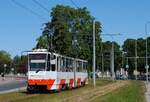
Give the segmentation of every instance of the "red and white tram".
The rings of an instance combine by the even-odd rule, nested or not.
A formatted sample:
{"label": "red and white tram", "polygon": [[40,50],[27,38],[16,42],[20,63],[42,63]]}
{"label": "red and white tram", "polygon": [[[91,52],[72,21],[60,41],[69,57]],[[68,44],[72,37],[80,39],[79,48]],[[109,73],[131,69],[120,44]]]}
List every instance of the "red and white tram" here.
{"label": "red and white tram", "polygon": [[60,54],[48,52],[46,49],[37,49],[30,52],[28,52],[28,79],[27,83],[28,83],[27,89],[28,91],[32,91],[40,88],[44,88],[48,90],[59,90],[68,88],[72,88],[80,86],[85,85],[86,82],[88,77],[87,70],[87,61],[85,60],[78,59],[64,56],[60,55]]}

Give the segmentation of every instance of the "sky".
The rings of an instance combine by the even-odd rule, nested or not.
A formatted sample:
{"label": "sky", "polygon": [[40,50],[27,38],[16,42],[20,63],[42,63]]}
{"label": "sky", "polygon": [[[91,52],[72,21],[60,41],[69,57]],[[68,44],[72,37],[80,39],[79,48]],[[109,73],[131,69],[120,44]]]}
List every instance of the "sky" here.
{"label": "sky", "polygon": [[[29,50],[31,50],[36,44],[36,40],[41,34],[43,26],[43,24],[49,21],[50,19],[50,13],[52,8],[56,6],[58,4],[68,5],[74,7],[78,6],[79,7],[87,7],[91,14],[93,16],[97,19],[96,20],[100,21],[102,25],[102,34],[116,34],[120,33],[122,35],[114,36],[113,39],[111,37],[102,35],[102,40],[105,41],[113,41],[111,40],[118,42],[118,44],[122,45],[125,40],[129,38],[141,38],[141,37],[145,38],[145,23],[149,21],[150,21],[150,0],[73,0],[74,4],[69,0],[37,0],[41,4],[50,11],[50,12],[48,12],[39,6],[32,0],[14,0],[24,6],[30,9],[40,16],[38,16],[23,8],[17,5],[11,0],[0,0],[0,50],[4,50],[10,53],[13,58],[16,55],[20,55],[22,51]],[[148,26],[148,34],[150,31],[150,23]]]}

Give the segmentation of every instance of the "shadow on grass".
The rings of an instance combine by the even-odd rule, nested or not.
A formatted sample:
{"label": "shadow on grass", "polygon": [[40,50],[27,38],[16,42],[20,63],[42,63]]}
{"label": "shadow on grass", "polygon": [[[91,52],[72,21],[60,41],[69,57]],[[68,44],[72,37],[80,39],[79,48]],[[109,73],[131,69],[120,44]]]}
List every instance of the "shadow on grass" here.
{"label": "shadow on grass", "polygon": [[81,86],[83,87],[69,88],[71,89],[59,90],[38,90],[33,92],[29,92],[26,90],[18,92],[24,94],[29,95],[33,95],[34,93],[34,95],[38,94],[36,95],[41,94],[54,94],[63,92],[67,92],[80,89],[81,88],[87,87],[85,86]]}

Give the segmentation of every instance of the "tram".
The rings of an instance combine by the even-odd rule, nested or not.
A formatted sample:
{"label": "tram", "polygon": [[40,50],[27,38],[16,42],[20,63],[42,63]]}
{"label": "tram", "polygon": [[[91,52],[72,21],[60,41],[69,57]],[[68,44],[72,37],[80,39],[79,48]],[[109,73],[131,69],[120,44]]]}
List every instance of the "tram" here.
{"label": "tram", "polygon": [[52,53],[45,49],[35,49],[35,50],[28,52],[28,70],[27,91],[31,92],[37,90],[41,89],[52,90],[63,90],[69,88],[73,88],[81,86],[83,86],[86,84],[88,76],[87,71],[87,61],[85,60],[69,57],[61,55],[56,53]]}

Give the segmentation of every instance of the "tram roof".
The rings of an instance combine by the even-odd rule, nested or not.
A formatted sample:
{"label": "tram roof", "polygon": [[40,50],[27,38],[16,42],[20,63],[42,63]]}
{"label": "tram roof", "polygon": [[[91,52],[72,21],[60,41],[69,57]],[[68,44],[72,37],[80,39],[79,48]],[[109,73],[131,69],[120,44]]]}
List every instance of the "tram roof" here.
{"label": "tram roof", "polygon": [[41,53],[45,54],[49,53],[54,55],[58,57],[58,56],[70,59],[74,59],[78,61],[88,62],[86,60],[75,58],[66,56],[56,53],[50,52],[46,49],[34,49],[36,50],[29,51],[28,54],[43,54]]}

